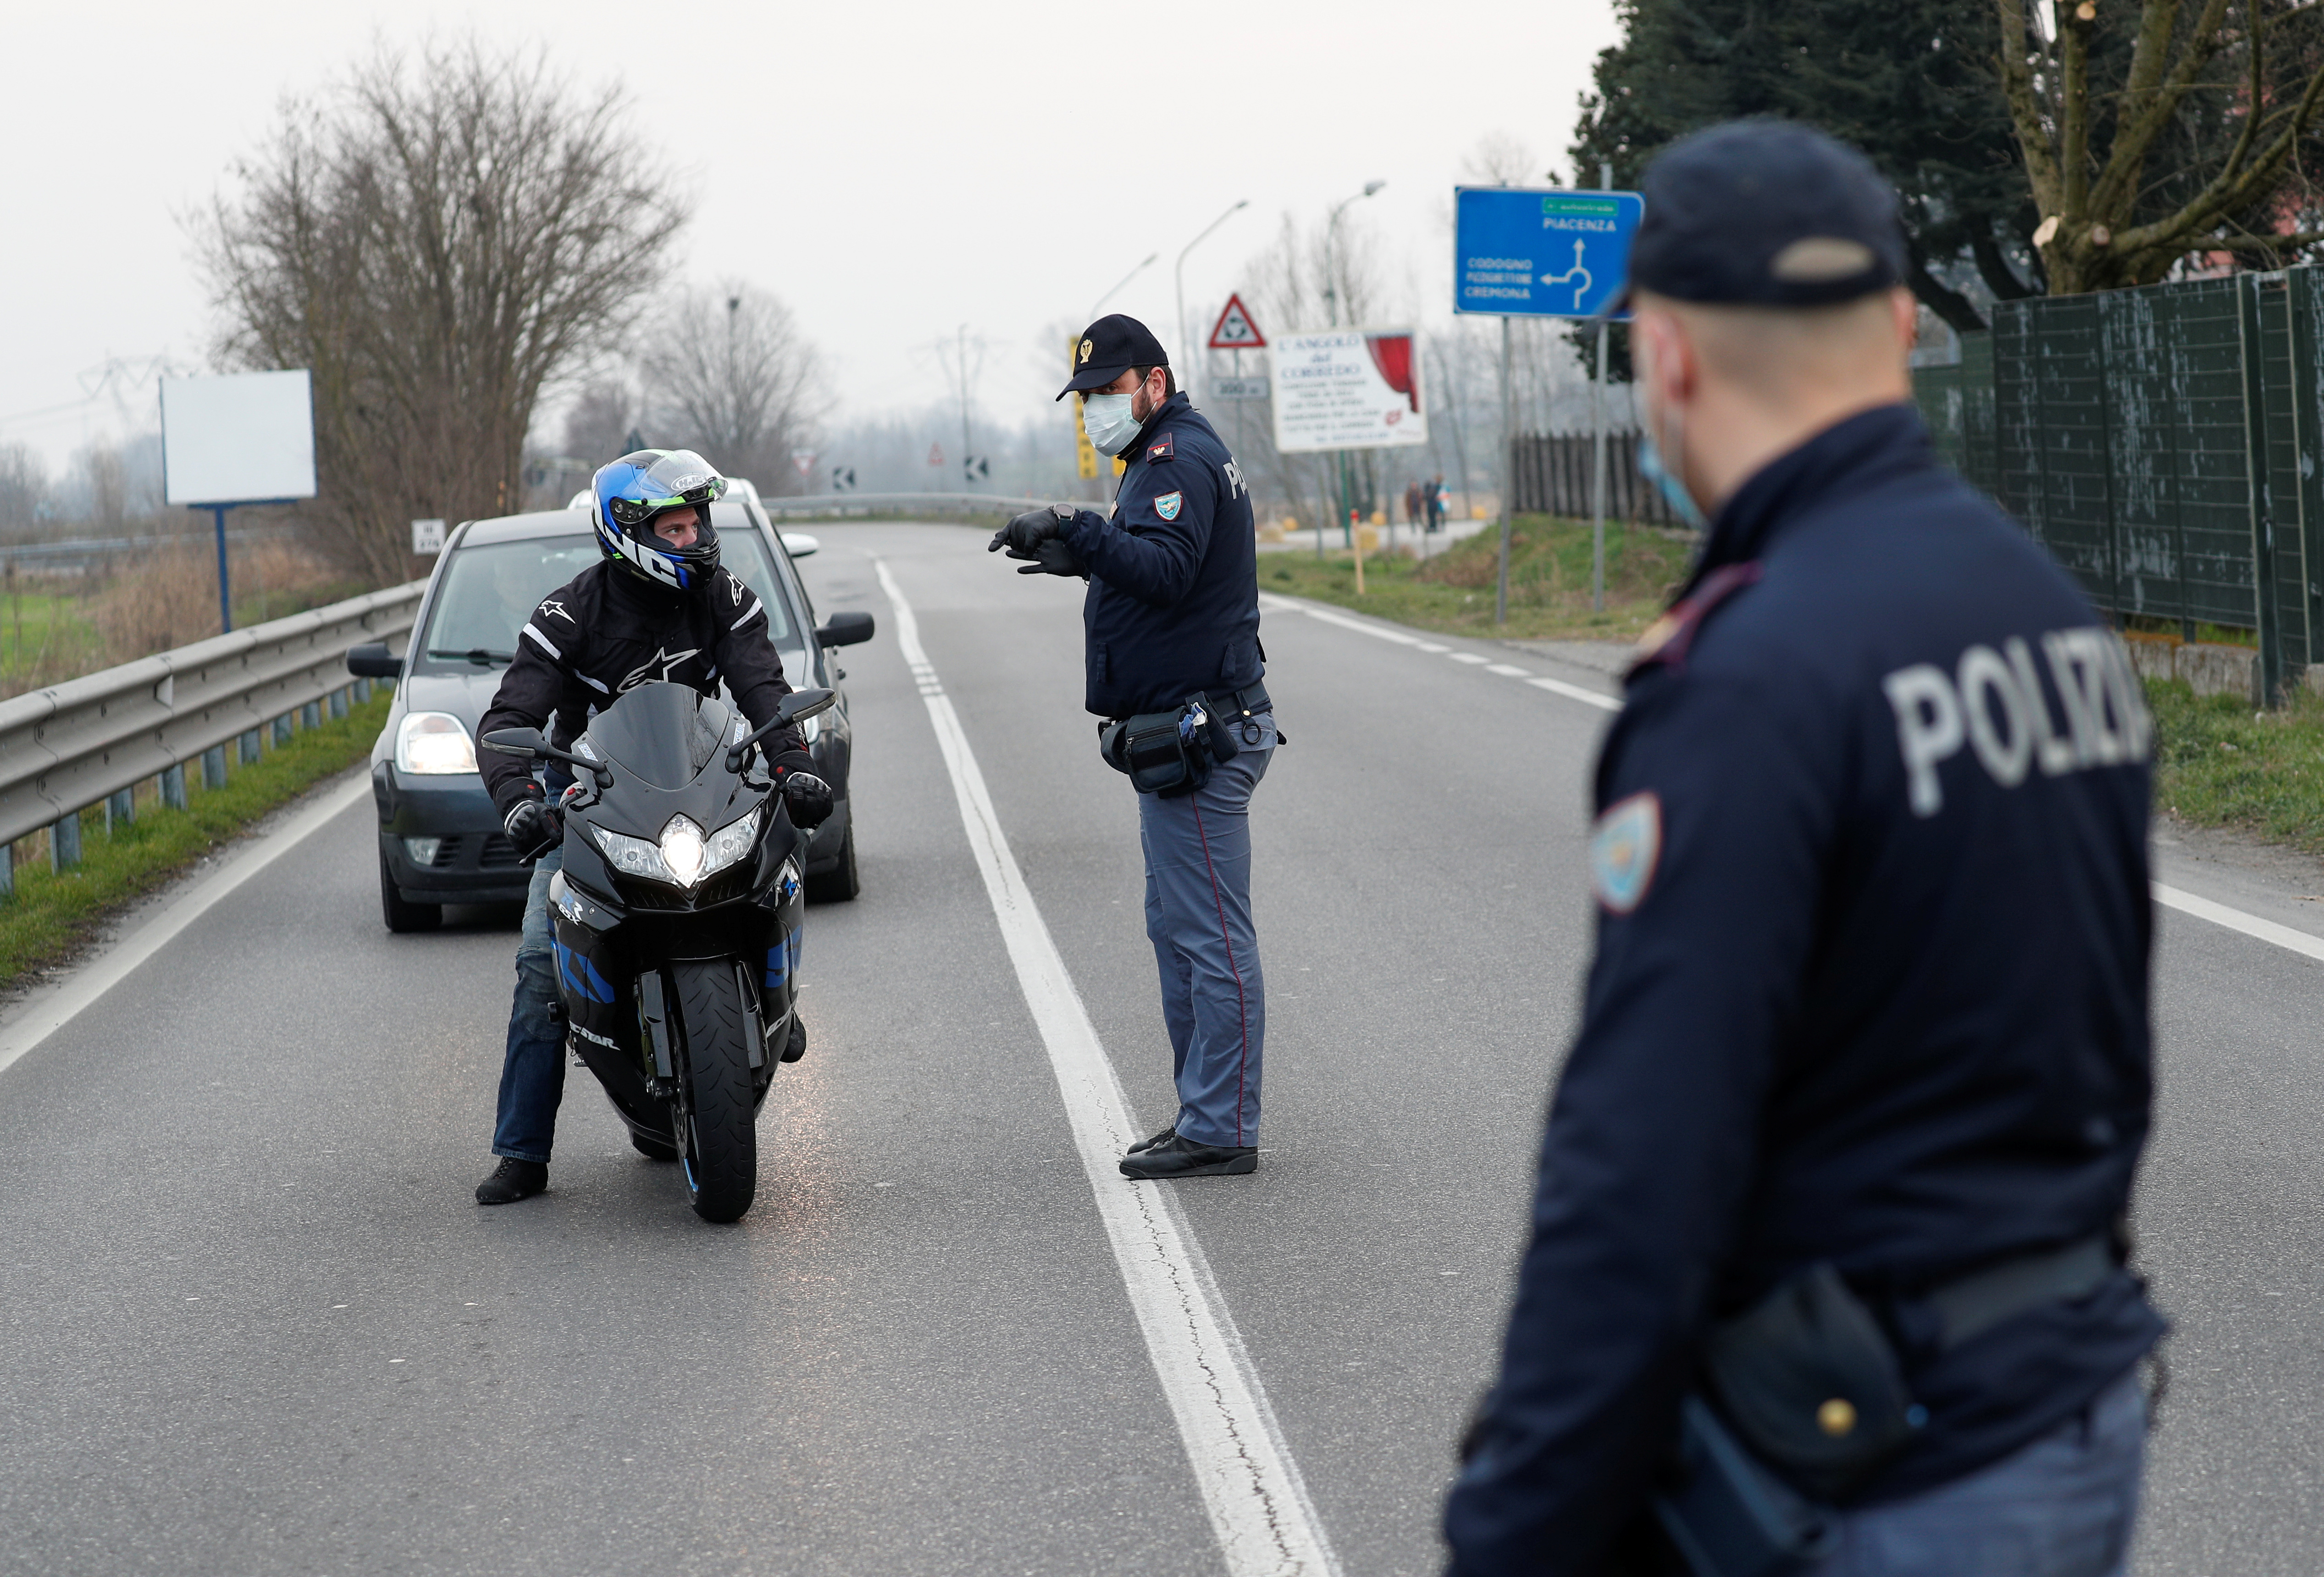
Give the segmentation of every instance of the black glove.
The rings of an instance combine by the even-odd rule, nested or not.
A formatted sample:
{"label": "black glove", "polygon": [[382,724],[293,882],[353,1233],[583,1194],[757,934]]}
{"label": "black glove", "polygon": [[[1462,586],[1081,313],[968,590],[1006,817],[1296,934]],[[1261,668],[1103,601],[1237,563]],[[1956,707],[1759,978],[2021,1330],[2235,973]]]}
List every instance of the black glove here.
{"label": "black glove", "polygon": [[1005,556],[1013,560],[1028,561],[1018,571],[1020,575],[1048,574],[1063,577],[1086,578],[1087,572],[1072,549],[1062,538],[1053,537],[1042,542],[1031,552],[1020,552],[1011,546]]}
{"label": "black glove", "polygon": [[540,799],[526,797],[511,809],[504,819],[504,832],[521,861],[532,863],[562,842],[562,816]]}
{"label": "black glove", "polygon": [[828,819],[835,806],[832,787],[816,774],[814,759],[808,752],[795,749],[784,751],[773,764],[779,785],[782,793],[793,824],[803,830],[811,830]]}
{"label": "black glove", "polygon": [[1069,505],[1056,505],[1021,514],[1012,518],[991,540],[987,552],[1009,548],[1012,558],[1026,558],[1043,543],[1058,537],[1075,517],[1076,511]]}

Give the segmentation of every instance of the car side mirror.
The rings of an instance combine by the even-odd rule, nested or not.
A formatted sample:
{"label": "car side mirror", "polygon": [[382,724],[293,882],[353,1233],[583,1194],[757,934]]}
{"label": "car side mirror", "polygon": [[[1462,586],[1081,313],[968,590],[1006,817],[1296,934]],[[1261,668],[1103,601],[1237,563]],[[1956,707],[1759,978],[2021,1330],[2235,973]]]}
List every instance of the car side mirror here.
{"label": "car side mirror", "polygon": [[829,710],[837,702],[837,691],[825,688],[811,688],[792,692],[779,704],[779,718],[781,725],[786,727]]}
{"label": "car side mirror", "polygon": [[346,657],[346,665],[349,673],[357,677],[394,680],[402,677],[404,660],[392,655],[384,641],[356,645],[348,651]]}
{"label": "car side mirror", "polygon": [[812,534],[804,533],[782,532],[780,537],[787,553],[794,560],[815,554],[820,548],[819,539]]}
{"label": "car side mirror", "polygon": [[876,626],[873,614],[861,610],[835,613],[816,633],[818,646],[828,648],[860,644],[872,639]]}
{"label": "car side mirror", "polygon": [[483,736],[482,742],[486,748],[501,753],[528,758],[538,758],[542,753],[545,742],[540,729],[532,728],[512,728],[494,730]]}

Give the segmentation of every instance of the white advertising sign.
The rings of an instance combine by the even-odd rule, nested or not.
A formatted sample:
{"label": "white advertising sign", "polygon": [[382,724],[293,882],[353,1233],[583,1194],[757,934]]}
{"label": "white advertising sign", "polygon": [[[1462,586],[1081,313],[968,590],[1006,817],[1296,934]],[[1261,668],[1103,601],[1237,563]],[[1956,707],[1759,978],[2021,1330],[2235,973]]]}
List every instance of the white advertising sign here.
{"label": "white advertising sign", "polygon": [[1427,436],[1413,333],[1409,329],[1348,329],[1286,335],[1273,348],[1273,407],[1277,449],[1286,453],[1425,444]]}
{"label": "white advertising sign", "polygon": [[317,494],[309,373],[303,370],[161,379],[161,391],[165,497],[171,505],[212,505],[312,497]]}

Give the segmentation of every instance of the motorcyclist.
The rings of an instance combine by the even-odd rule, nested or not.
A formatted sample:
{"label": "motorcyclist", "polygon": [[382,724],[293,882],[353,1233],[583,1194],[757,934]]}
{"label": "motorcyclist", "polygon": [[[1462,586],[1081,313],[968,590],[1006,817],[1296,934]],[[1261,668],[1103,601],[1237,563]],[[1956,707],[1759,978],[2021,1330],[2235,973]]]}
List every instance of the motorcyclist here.
{"label": "motorcyclist", "polygon": [[[593,522],[603,559],[540,603],[521,630],[513,660],[478,728],[546,728],[551,745],[568,749],[595,710],[640,684],[667,680],[715,696],[722,682],[754,728],[771,722],[789,691],[760,598],[721,562],[709,506],[726,491],[725,479],[692,450],[647,450],[623,455],[595,474]],[[482,774],[518,856],[536,861],[526,905],[493,1146],[500,1164],[475,1190],[479,1205],[505,1204],[543,1191],[564,1079],[564,1019],[556,988],[548,904],[550,878],[561,865],[562,819],[549,794],[561,796],[572,779],[560,765],[550,764],[546,792],[521,758],[490,751],[481,755]],[[809,830],[829,817],[834,797],[795,728],[768,740],[773,771],[794,824]]]}

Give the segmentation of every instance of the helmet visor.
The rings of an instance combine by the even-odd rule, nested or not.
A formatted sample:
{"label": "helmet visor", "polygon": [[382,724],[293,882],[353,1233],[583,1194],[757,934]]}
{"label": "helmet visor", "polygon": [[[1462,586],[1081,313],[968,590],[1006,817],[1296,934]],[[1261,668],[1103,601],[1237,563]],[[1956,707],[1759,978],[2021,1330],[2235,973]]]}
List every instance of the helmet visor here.
{"label": "helmet visor", "polygon": [[608,510],[617,524],[625,527],[641,525],[663,510],[689,506],[704,509],[726,493],[727,481],[696,453],[687,450],[664,452],[631,484],[643,497],[617,496],[609,502]]}

